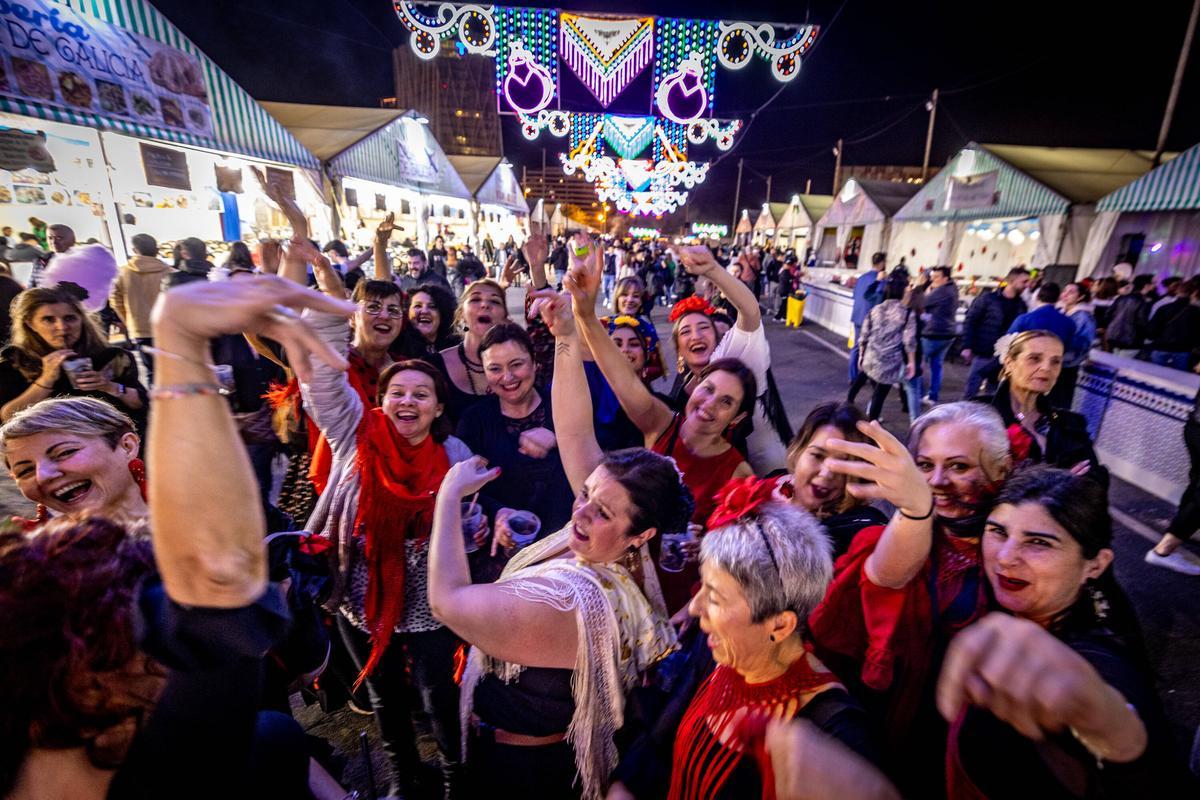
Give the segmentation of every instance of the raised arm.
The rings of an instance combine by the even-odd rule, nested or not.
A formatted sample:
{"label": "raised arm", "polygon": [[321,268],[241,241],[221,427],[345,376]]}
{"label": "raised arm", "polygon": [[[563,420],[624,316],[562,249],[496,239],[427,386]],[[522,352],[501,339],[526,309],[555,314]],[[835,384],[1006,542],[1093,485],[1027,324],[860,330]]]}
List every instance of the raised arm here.
{"label": "raised arm", "polygon": [[539,232],[531,235],[521,247],[530,269],[530,280],[532,289],[536,290],[546,288],[549,284],[545,269],[546,260],[548,256],[548,244],[544,235]]}
{"label": "raised arm", "polygon": [[269,182],[260,168],[252,166],[250,168],[268,198],[275,202],[288,220],[293,232],[293,237],[309,239],[309,228],[307,219],[303,212],[298,206],[293,198],[284,193],[282,189],[277,183]]}
{"label": "raised arm", "polygon": [[745,285],[717,263],[710,250],[702,245],[678,248],[678,260],[688,273],[696,277],[706,277],[725,295],[738,311],[737,327],[746,332],[753,332],[761,326],[761,314],[757,299]]}
{"label": "raised arm", "polygon": [[578,635],[574,612],[518,597],[502,583],[472,584],[462,531],[461,504],[464,497],[476,492],[500,474],[498,468],[489,470],[481,457],[477,456],[451,466],[444,480],[436,502],[428,569],[428,598],[433,616],[469,643],[494,658],[531,667],[575,668]]}
{"label": "raised arm", "polygon": [[540,313],[556,340],[554,379],[551,385],[552,409],[560,458],[573,491],[578,494],[587,478],[601,461],[603,453],[595,437],[592,405],[583,363],[585,350],[575,329],[569,306],[570,300],[564,296],[548,293]]}
{"label": "raised arm", "polygon": [[858,423],[859,430],[874,440],[876,446],[831,438],[825,446],[839,457],[826,461],[830,471],[861,479],[862,483],[848,482],[846,491],[860,500],[886,500],[898,508],[865,565],[866,576],[875,585],[900,589],[916,577],[929,555],[932,544],[934,504],[932,490],[902,443],[875,421]]}
{"label": "raised arm", "polygon": [[348,299],[341,275],[332,266],[327,258],[322,254],[307,240],[293,240],[290,244],[288,256],[304,263],[312,264],[315,277],[319,288],[323,293],[340,300]]}
{"label": "raised arm", "polygon": [[388,245],[395,227],[394,222],[394,212],[389,212],[381,223],[376,227],[372,251],[374,259],[374,280],[393,281],[392,271],[388,251]]}
{"label": "raised arm", "polygon": [[168,595],[182,605],[216,608],[239,608],[254,602],[266,587],[265,525],[252,469],[225,399],[218,392],[208,360],[209,341],[218,335],[245,331],[261,334],[283,343],[298,374],[306,381],[311,376],[310,353],[335,369],[345,369],[345,361],[321,342],[290,308],[310,308],[349,316],[353,307],[272,276],[258,276],[225,282],[189,284],[160,295],[153,317],[156,346],[170,354],[155,360],[158,384],[150,417],[148,449],[151,526],[156,560]]}
{"label": "raised arm", "polygon": [[572,267],[564,284],[572,297],[576,326],[594,359],[628,417],[646,437],[657,436],[669,426],[672,416],[671,410],[650,392],[627,359],[611,340],[594,312],[601,279],[601,266],[596,248],[584,239],[577,237],[572,244],[588,251],[582,257],[571,251]]}

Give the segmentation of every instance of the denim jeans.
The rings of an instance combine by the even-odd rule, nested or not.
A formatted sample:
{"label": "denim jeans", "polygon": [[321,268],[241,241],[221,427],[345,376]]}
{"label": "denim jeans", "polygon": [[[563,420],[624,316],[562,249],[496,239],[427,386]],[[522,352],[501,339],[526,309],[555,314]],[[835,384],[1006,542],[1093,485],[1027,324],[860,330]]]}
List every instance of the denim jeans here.
{"label": "denim jeans", "polygon": [[928,395],[933,402],[938,402],[941,385],[944,360],[953,342],[953,338],[935,338],[921,337],[922,351],[929,365],[929,386]]}
{"label": "denim jeans", "polygon": [[1150,361],[1158,365],[1169,367],[1177,370],[1188,371],[1188,361],[1190,353],[1186,352],[1176,352],[1153,350],[1150,354]]}
{"label": "denim jeans", "polygon": [[854,324],[854,345],[850,352],[848,379],[852,385],[858,376],[859,342],[861,331],[861,324]]}
{"label": "denim jeans", "polygon": [[608,305],[611,301],[613,291],[615,286],[616,278],[615,274],[604,273],[602,277],[603,299],[604,305]]}
{"label": "denim jeans", "polygon": [[905,392],[908,403],[908,411],[911,422],[915,422],[922,412],[921,400],[922,386],[922,376],[917,375],[910,379],[905,379],[901,385],[901,391]]}
{"label": "denim jeans", "polygon": [[979,395],[985,382],[993,384],[998,383],[999,363],[997,357],[985,358],[975,355],[972,360],[963,395],[963,400],[970,400]]}

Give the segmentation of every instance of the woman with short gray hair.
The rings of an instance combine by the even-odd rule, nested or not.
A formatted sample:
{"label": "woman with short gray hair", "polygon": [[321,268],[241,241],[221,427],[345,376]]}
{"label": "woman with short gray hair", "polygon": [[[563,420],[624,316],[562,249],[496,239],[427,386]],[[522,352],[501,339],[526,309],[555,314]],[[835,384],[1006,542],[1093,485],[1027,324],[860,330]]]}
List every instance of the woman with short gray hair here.
{"label": "woman with short gray hair", "polygon": [[609,797],[731,798],[762,797],[775,780],[768,767],[764,734],[767,720],[805,719],[859,753],[869,756],[866,716],[838,680],[815,656],[807,639],[807,617],[822,600],[833,573],[831,543],[820,523],[809,512],[775,499],[775,482],[751,478],[729,482],[720,494],[701,546],[701,588],[688,606],[701,631],[692,645],[665,710],[649,732],[638,739],[614,774]]}

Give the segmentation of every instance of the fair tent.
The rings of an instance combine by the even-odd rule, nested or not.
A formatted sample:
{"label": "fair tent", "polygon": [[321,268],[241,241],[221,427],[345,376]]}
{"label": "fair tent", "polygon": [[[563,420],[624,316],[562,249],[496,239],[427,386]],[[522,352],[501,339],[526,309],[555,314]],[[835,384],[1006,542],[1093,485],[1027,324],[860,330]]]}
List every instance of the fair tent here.
{"label": "fair tent", "polygon": [[506,161],[500,161],[493,169],[476,192],[476,199],[480,205],[498,206],[519,215],[529,214],[529,208],[522,189],[510,164]]}
{"label": "fair tent", "polygon": [[393,109],[344,107],[275,102],[262,102],[261,105],[320,161],[327,162],[353,145],[404,115],[404,111]]}
{"label": "fair tent", "polygon": [[[861,250],[868,257],[874,252],[886,250],[890,236],[892,218],[919,191],[917,185],[900,182],[852,179],[847,180],[817,224],[819,234],[828,228],[835,228],[836,250],[822,249],[828,256],[825,260],[835,264],[839,261],[855,227],[863,227]],[[819,235],[813,246],[820,248],[821,243]]]}
{"label": "fair tent", "polygon": [[501,156],[448,155],[449,160],[467,187],[473,194],[477,194],[482,187],[502,160]]}
{"label": "fair tent", "polygon": [[814,225],[828,210],[834,199],[832,195],[806,195],[795,195],[778,222],[776,228],[776,241],[786,238],[788,247],[794,246],[798,237],[812,239]]}

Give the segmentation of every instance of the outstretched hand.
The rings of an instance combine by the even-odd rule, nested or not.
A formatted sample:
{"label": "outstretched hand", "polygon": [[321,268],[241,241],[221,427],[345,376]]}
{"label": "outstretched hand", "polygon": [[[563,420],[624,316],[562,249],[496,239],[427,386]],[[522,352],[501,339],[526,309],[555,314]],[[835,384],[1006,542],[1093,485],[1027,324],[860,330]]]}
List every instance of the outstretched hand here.
{"label": "outstretched hand", "polygon": [[933,504],[932,490],[906,447],[877,421],[857,423],[858,430],[873,440],[875,445],[830,438],[826,443],[826,448],[840,457],[827,460],[826,465],[833,472],[861,479],[863,483],[847,482],[846,492],[861,500],[886,500],[911,517],[926,517]]}
{"label": "outstretched hand", "polygon": [[479,491],[485,485],[498,477],[501,472],[499,467],[489,469],[486,460],[481,456],[475,456],[451,466],[443,480],[439,496],[443,494],[457,502],[467,495]]}
{"label": "outstretched hand", "polygon": [[389,241],[395,229],[395,212],[388,212],[384,219],[380,222],[375,231],[375,240],[380,243],[385,244]]}
{"label": "outstretched hand", "polygon": [[259,167],[251,166],[250,168],[256,179],[269,199],[276,203],[291,225],[294,237],[307,239],[309,235],[307,219],[293,198],[284,193],[279,183],[269,182],[264,173]]}
{"label": "outstretched hand", "polygon": [[152,315],[155,339],[163,342],[169,350],[171,339],[205,344],[219,335],[244,333],[257,334],[282,343],[298,378],[303,382],[310,380],[312,372],[310,360],[314,355],[334,369],[346,370],[346,360],[324,342],[295,311],[305,309],[352,317],[356,308],[354,304],[334,299],[277,276],[261,275],[232,281],[191,283],[160,294]]}
{"label": "outstretched hand", "polygon": [[534,299],[530,307],[531,315],[540,316],[553,336],[560,338],[571,336],[575,333],[575,324],[571,309],[571,301],[567,295],[558,293],[551,289],[544,289],[533,292]]}
{"label": "outstretched hand", "polygon": [[698,277],[706,276],[715,270],[721,269],[709,248],[703,245],[693,245],[691,246],[681,246],[675,249],[676,259],[689,274]]}
{"label": "outstretched hand", "polygon": [[526,260],[532,269],[544,265],[548,257],[548,243],[545,237],[540,234],[533,234],[526,240],[521,249],[525,256]]}

